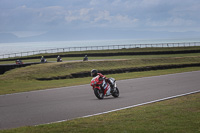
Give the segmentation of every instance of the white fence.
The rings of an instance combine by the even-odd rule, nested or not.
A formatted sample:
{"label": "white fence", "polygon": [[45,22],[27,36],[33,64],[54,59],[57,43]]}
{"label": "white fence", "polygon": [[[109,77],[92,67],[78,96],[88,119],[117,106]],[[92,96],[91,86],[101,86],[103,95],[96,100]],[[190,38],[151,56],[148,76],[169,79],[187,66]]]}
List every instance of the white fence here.
{"label": "white fence", "polygon": [[7,58],[16,57],[20,57],[34,55],[38,54],[51,53],[67,52],[74,51],[79,51],[96,50],[106,50],[119,49],[136,48],[141,48],[158,47],[183,47],[196,46],[200,46],[200,42],[184,42],[180,43],[167,43],[149,44],[134,44],[116,45],[98,46],[94,46],[76,47],[68,47],[64,48],[50,49],[34,51],[23,52],[17,53],[8,54],[0,55],[0,59]]}

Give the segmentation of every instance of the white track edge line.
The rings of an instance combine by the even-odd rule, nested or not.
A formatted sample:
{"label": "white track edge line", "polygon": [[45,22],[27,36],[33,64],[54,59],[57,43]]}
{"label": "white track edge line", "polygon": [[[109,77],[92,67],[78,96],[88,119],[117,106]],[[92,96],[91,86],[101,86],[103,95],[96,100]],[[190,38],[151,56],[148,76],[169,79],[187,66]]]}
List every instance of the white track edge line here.
{"label": "white track edge line", "polygon": [[136,107],[144,105],[158,102],[171,99],[179,97],[188,95],[198,93],[200,92],[200,90],[198,90],[196,91],[190,92],[182,94],[177,95],[164,98],[151,101],[143,103],[130,106],[124,107],[117,109],[112,110],[103,112],[102,113],[98,113],[90,115],[88,115],[84,116],[71,119],[62,120],[53,122],[47,123],[36,125],[35,126],[43,125],[48,124],[58,123],[63,122],[70,120],[72,120],[82,118],[87,118],[89,117],[96,116],[109,113],[118,111],[122,110]]}

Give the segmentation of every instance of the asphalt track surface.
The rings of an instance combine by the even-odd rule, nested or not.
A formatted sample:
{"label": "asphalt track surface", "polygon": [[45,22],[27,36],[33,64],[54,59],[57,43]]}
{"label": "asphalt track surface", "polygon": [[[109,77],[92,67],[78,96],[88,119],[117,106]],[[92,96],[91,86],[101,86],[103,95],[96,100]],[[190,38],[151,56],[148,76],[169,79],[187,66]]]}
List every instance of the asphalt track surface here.
{"label": "asphalt track surface", "polygon": [[125,80],[121,80],[117,81],[118,87],[120,91],[120,98],[107,97],[102,100],[98,100],[95,96],[90,86],[89,87],[90,80],[87,85],[84,85],[69,87],[58,88],[45,90],[11,94],[5,95],[0,95],[0,129],[5,129],[18,127],[25,126],[36,125],[54,122],[58,121],[67,120],[99,113],[126,107],[155,100],[173,96],[187,93],[196,91],[200,91],[200,71],[196,71],[192,72],[173,74],[141,78]]}

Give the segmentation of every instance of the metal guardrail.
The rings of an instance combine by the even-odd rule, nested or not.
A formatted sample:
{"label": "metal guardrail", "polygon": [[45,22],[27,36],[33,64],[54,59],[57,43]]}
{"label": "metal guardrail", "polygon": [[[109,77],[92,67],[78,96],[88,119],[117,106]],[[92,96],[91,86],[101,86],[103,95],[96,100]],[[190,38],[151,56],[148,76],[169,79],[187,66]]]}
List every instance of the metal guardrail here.
{"label": "metal guardrail", "polygon": [[15,53],[7,54],[0,55],[0,59],[7,58],[16,57],[20,57],[34,55],[38,54],[51,53],[68,52],[75,51],[79,51],[96,50],[106,50],[119,49],[136,48],[143,48],[164,47],[183,47],[196,46],[200,46],[200,42],[184,42],[180,43],[166,43],[148,44],[133,44],[115,45],[98,46],[94,46],[76,47],[69,47],[63,48],[49,49],[43,50],[31,51]]}

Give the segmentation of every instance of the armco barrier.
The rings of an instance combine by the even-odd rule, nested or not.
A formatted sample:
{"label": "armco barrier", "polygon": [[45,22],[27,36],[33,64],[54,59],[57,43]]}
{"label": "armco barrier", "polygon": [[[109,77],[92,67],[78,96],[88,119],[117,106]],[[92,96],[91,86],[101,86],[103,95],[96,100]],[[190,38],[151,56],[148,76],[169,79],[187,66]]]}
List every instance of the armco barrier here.
{"label": "armco barrier", "polygon": [[[93,53],[77,54],[69,54],[61,55],[61,57],[85,57],[83,56],[88,55],[88,57],[97,57],[102,56],[100,57],[107,56],[115,56],[130,55],[154,55],[169,54],[178,54],[193,53],[200,53],[200,50],[184,50],[180,51],[162,51],[146,52],[127,52],[111,53]],[[41,56],[37,56],[33,57],[23,57],[19,58],[20,60],[29,59],[36,59],[40,60]],[[45,56],[45,58],[57,58],[58,55],[48,55],[50,56]],[[13,58],[9,59],[10,58],[6,59],[1,59],[0,61],[14,61],[17,59],[11,59]]]}
{"label": "armco barrier", "polygon": [[116,49],[139,48],[159,47],[183,47],[196,46],[200,46],[200,42],[181,42],[177,43],[166,43],[148,44],[132,44],[114,45],[109,45],[97,46],[93,46],[75,47],[67,47],[63,48],[49,49],[44,50],[30,51],[25,52],[15,53],[0,55],[0,59],[15,57],[19,58],[22,57],[33,55],[39,54],[52,53],[68,52],[73,51],[79,51],[96,50],[111,50]]}
{"label": "armco barrier", "polygon": [[5,72],[10,70],[13,69],[23,67],[29,66],[35,64],[40,64],[38,63],[28,63],[24,64],[10,64],[4,65],[0,65],[0,74],[4,74]]}

